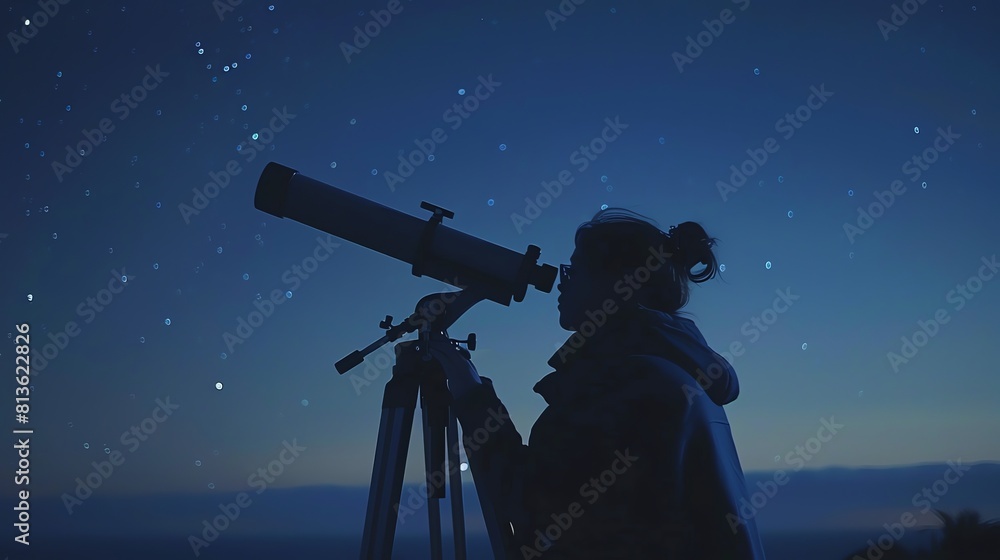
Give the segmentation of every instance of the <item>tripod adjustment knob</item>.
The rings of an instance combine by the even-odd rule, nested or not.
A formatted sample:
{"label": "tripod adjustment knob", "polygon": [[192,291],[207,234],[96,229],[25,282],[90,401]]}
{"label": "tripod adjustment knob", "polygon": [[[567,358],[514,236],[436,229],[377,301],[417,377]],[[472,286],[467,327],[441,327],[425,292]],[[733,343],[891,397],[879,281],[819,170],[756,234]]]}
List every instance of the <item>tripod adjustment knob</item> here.
{"label": "tripod adjustment knob", "polygon": [[393,319],[391,315],[386,315],[386,317],[384,321],[380,322],[379,327],[385,330],[391,329],[393,325],[392,326],[392,321]]}

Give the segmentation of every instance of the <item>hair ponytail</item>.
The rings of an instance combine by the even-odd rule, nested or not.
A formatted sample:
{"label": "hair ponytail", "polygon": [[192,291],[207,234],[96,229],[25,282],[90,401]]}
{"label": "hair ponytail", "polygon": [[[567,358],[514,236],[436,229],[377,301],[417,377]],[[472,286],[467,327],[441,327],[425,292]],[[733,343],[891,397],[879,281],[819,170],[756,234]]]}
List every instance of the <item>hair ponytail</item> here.
{"label": "hair ponytail", "polygon": [[[718,262],[713,250],[717,240],[708,236],[703,227],[697,223],[688,221],[671,228],[671,233],[676,242],[676,253],[674,257],[674,261],[686,278],[695,283],[702,283],[716,276],[718,269]],[[698,264],[706,265],[704,269],[696,273],[691,273]]]}

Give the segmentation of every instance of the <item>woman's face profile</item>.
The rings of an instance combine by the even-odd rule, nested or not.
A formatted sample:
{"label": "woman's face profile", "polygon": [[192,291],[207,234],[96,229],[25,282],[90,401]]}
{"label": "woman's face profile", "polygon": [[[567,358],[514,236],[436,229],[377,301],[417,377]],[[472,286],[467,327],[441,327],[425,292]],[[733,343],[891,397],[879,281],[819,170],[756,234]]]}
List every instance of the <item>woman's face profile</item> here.
{"label": "woman's face profile", "polygon": [[613,284],[606,274],[601,273],[588,266],[584,258],[577,248],[571,257],[568,270],[560,269],[560,280],[557,288],[560,293],[558,300],[559,321],[560,327],[566,330],[575,332],[584,321],[588,320],[588,310],[592,315],[602,308],[605,301],[609,298],[613,299]]}

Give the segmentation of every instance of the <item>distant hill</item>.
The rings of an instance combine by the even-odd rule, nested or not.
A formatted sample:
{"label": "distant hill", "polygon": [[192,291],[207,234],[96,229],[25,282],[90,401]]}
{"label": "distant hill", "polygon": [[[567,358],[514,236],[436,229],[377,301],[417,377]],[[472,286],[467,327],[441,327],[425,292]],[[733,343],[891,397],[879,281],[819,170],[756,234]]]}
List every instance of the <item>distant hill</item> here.
{"label": "distant hill", "polygon": [[[755,515],[761,532],[774,533],[878,529],[885,523],[898,522],[902,513],[909,511],[926,525],[938,525],[932,512],[921,513],[923,501],[913,505],[913,496],[943,479],[950,466],[938,464],[890,468],[834,468],[788,472],[786,484],[770,486],[775,473],[755,472],[746,474],[750,492],[760,492],[756,503],[764,505],[755,513],[748,509],[746,515]],[[201,533],[202,521],[221,514],[220,504],[233,502],[237,493],[147,495],[131,497],[108,497],[98,492],[68,515],[59,497],[35,497],[31,504],[32,535],[36,538],[119,536],[156,536]],[[368,487],[323,486],[288,489],[271,488],[259,495],[248,488],[252,501],[225,532],[247,536],[284,535],[360,536],[364,524]],[[952,476],[953,484],[939,482],[936,489],[943,492],[935,504],[925,498],[927,506],[952,512],[967,508],[977,509],[985,519],[1000,518],[1000,463],[977,463],[959,478]],[[469,484],[464,489],[468,533],[484,530],[474,487]],[[427,508],[421,508],[398,527],[397,535],[427,535]],[[445,528],[450,528],[448,500],[441,504]],[[768,498],[761,486],[768,486],[773,496]],[[405,486],[404,498],[411,487]]]}

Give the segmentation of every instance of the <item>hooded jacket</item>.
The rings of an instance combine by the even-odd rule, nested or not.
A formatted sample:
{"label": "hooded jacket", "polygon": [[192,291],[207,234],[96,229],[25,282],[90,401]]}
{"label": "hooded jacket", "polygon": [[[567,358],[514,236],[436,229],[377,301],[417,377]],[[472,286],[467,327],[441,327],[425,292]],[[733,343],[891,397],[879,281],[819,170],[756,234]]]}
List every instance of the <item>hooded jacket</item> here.
{"label": "hooded jacket", "polygon": [[511,529],[507,558],[554,560],[639,560],[643,559],[764,560],[764,555],[754,519],[741,517],[740,506],[751,501],[723,405],[734,401],[740,391],[733,366],[710,348],[692,320],[641,307],[613,315],[589,337],[575,332],[547,363],[554,369],[533,387],[549,404],[533,426],[526,446],[487,378],[451,404],[463,427],[467,455],[478,490],[492,501],[501,530]]}

